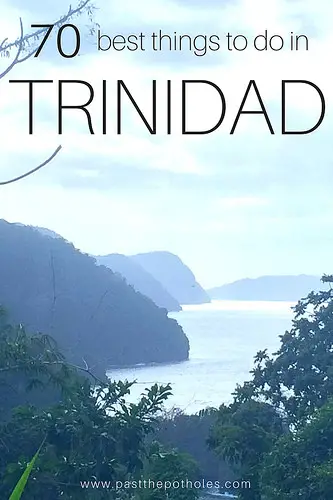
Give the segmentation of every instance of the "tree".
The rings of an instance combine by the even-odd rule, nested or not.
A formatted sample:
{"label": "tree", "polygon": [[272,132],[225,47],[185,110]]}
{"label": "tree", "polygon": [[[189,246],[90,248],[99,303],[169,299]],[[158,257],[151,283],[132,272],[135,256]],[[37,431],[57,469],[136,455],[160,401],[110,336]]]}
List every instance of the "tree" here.
{"label": "tree", "polygon": [[[16,50],[16,54],[11,62],[0,74],[0,80],[4,78],[18,65],[23,63],[35,55],[39,45],[37,43],[41,37],[45,35],[48,29],[47,27],[41,28],[33,33],[24,33],[24,29],[22,19],[20,19],[20,35],[18,39],[14,41],[10,41],[6,38],[0,42],[0,57],[9,58],[13,50]],[[93,23],[93,15],[95,8],[91,0],[80,0],[74,9],[70,5],[68,12],[59,19],[54,22],[54,28],[58,29],[66,23],[86,12],[92,24],[90,30],[91,35],[95,32],[95,23]],[[11,184],[29,176],[41,169],[53,160],[63,147],[60,144],[53,153],[44,161],[36,167],[29,171],[17,177],[4,181],[0,181],[0,186]]]}
{"label": "tree", "polygon": [[333,402],[332,400],[315,412],[311,419],[295,433],[290,433],[282,439],[278,440],[272,450],[265,458],[262,468],[261,480],[263,496],[270,500],[297,500],[301,498],[305,500],[330,500],[333,496]]}
{"label": "tree", "polygon": [[250,482],[251,488],[237,492],[241,498],[245,498],[249,500],[260,500],[260,483],[261,465],[264,457],[271,449],[278,438],[283,435],[283,423],[280,417],[272,406],[268,404],[251,400],[243,403],[235,402],[228,406],[222,404],[218,411],[216,422],[213,427],[208,442],[209,446],[222,458],[233,467],[238,479]]}
{"label": "tree", "polygon": [[23,404],[29,401],[29,396],[46,388],[50,391],[50,386],[59,388],[61,392],[71,391],[75,366],[68,364],[63,356],[59,351],[55,342],[52,338],[46,335],[28,335],[23,325],[14,326],[8,323],[6,311],[0,307],[0,421],[4,420],[10,416],[12,409],[19,404]]}
{"label": "tree", "polygon": [[[95,498],[94,487],[95,481],[110,482],[113,486],[117,480],[123,483],[140,478],[145,451],[145,436],[152,430],[156,415],[170,392],[170,386],[161,387],[155,386],[150,388],[137,404],[127,404],[125,398],[132,384],[127,382],[109,382],[93,392],[87,381],[82,381],[71,394],[66,396],[61,403],[43,410],[31,407],[23,407],[16,409],[12,419],[1,426],[0,431],[1,452],[0,467],[3,480],[0,490],[1,498],[6,498],[21,475],[32,455],[32,451],[45,439],[44,445],[41,451],[34,469],[31,474],[27,490],[31,498],[56,499],[60,497],[68,499]],[[96,498],[114,498],[107,487],[105,493],[97,491]]]}
{"label": "tree", "polygon": [[6,420],[15,406],[37,402],[46,404],[54,399],[54,388],[58,394],[56,399],[71,392],[77,380],[76,374],[82,373],[95,383],[105,383],[93,374],[84,360],[81,366],[70,364],[59,350],[56,341],[49,336],[40,334],[29,335],[23,325],[14,326],[8,322],[8,316],[5,310],[0,305],[0,420]]}
{"label": "tree", "polygon": [[[333,291],[331,287],[328,291],[312,292],[305,298],[299,301],[294,309],[295,315],[291,329],[281,336],[281,348],[270,358],[265,350],[258,353],[255,358],[255,366],[252,372],[253,377],[251,381],[236,389],[235,396],[239,402],[254,398],[264,400],[274,406],[287,420],[290,426],[302,425],[315,410],[326,404],[329,398],[333,396]],[[333,276],[324,275],[322,281],[328,283],[333,283]]]}
{"label": "tree", "polygon": [[[1,310],[0,335],[0,384],[17,390],[22,405],[15,407],[12,403],[10,415],[0,421],[0,498],[7,498],[42,441],[43,444],[30,475],[25,491],[27,498],[54,500],[59,498],[70,499],[113,499],[147,498],[142,491],[130,486],[135,482],[153,477],[157,480],[163,468],[163,478],[192,477],[196,469],[192,460],[174,451],[162,453],[160,448],[148,446],[147,437],[157,425],[165,400],[172,394],[170,385],[160,386],[156,384],[146,389],[137,403],[127,403],[127,398],[133,383],[126,381],[101,380],[95,377],[88,366],[77,366],[70,364],[58,350],[52,338],[45,335],[29,335],[21,325],[14,327],[6,321],[5,314]],[[48,393],[53,386],[60,388],[62,395],[58,403],[47,406],[35,406],[26,404],[25,397],[27,391],[34,389],[40,394]],[[196,498],[196,492],[184,490],[183,500]],[[170,490],[161,489],[158,497],[163,500],[170,496]],[[114,489],[117,483],[127,486]]]}
{"label": "tree", "polygon": [[[252,489],[240,493],[241,498],[276,500],[280,498],[293,500],[297,498],[329,500],[332,494],[332,438],[331,434],[333,386],[333,290],[312,292],[305,298],[300,300],[294,309],[295,315],[291,329],[281,336],[281,348],[270,357],[265,349],[257,353],[251,380],[236,388],[233,403],[227,407],[222,406],[219,411],[219,419],[212,432],[209,445],[219,454],[233,464],[239,478],[251,479]],[[321,281],[333,283],[333,276],[324,276]]]}
{"label": "tree", "polygon": [[144,488],[138,493],[139,500],[164,500],[166,497],[169,500],[197,500],[199,489],[193,485],[199,476],[199,470],[198,465],[194,459],[188,453],[180,453],[175,449],[168,449],[157,442],[153,442],[150,447],[144,465],[143,475],[147,480],[147,485],[152,486],[149,488]]}
{"label": "tree", "polygon": [[194,414],[187,414],[183,411],[177,408],[173,408],[165,413],[161,419],[155,432],[153,438],[168,448],[177,448],[180,452],[185,453],[191,456],[197,461],[199,468],[199,472],[197,476],[203,478],[207,481],[214,482],[218,480],[222,483],[222,481],[235,479],[234,473],[228,465],[218,457],[212,450],[207,447],[207,441],[211,427],[216,423],[218,412],[215,408],[207,408]]}

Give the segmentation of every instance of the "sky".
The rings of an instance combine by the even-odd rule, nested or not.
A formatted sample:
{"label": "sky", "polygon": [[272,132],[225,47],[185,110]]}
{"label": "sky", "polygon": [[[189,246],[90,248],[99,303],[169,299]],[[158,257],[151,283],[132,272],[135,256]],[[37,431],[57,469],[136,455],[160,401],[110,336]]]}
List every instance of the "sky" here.
{"label": "sky", "polygon": [[[45,159],[61,144],[63,149],[47,167],[20,182],[0,188],[0,217],[8,221],[46,227],[60,234],[84,252],[94,254],[123,253],[127,255],[154,250],[168,250],[178,255],[193,271],[202,286],[211,287],[239,279],[270,274],[320,274],[332,272],[333,236],[333,155],[331,144],[333,89],[330,71],[333,42],[331,24],[333,5],[331,1],[297,0],[201,0],[174,1],[166,0],[122,0],[97,0],[95,16],[103,35],[145,35],[145,51],[98,51],[97,35],[89,36],[87,16],[75,19],[82,37],[80,56],[66,59],[56,54],[54,36],[47,41],[41,55],[18,66],[0,82],[0,134],[1,146],[0,181],[22,174]],[[225,95],[227,106],[224,122],[214,133],[203,135],[181,135],[181,80],[208,80],[219,86]],[[326,103],[326,114],[323,123],[315,132],[305,135],[281,135],[281,84],[283,80],[310,80],[322,90]],[[0,22],[0,38],[16,39],[21,16],[27,33],[31,24],[49,24],[67,11],[70,4],[64,0],[50,4],[37,0],[3,0]],[[90,134],[82,111],[64,110],[63,134],[59,136],[57,126],[57,80],[85,80],[93,86],[96,95],[90,107],[95,134]],[[216,91],[207,85],[192,84],[188,91],[188,128],[209,129],[218,121],[221,104]],[[289,87],[287,101],[287,122],[290,129],[307,129],[317,122],[321,102],[315,91],[305,85]],[[216,35],[220,37],[221,49],[198,57],[190,50],[150,50],[150,35],[160,30],[165,34]],[[116,134],[116,81],[123,80],[147,117],[151,117],[152,82],[157,80],[157,135],[151,135],[128,100],[123,97],[123,128],[121,136]],[[276,134],[272,136],[262,115],[242,115],[233,136],[230,131],[250,80],[255,80]],[[34,135],[28,133],[28,85],[9,83],[9,79],[48,79],[55,83],[35,86]],[[286,41],[282,51],[256,51],[252,45],[253,38],[266,31],[270,35],[279,34]],[[64,87],[64,103],[81,105],[90,95],[84,85],[71,84]],[[246,35],[250,46],[244,51],[227,50],[226,33]],[[172,135],[166,135],[166,80],[172,83]],[[308,50],[290,51],[290,32],[308,36]],[[102,134],[102,80],[107,81],[107,135]],[[259,109],[258,101],[252,92],[244,109]],[[74,45],[68,30],[63,39],[65,52]],[[0,61],[0,72],[10,62],[3,57]]]}

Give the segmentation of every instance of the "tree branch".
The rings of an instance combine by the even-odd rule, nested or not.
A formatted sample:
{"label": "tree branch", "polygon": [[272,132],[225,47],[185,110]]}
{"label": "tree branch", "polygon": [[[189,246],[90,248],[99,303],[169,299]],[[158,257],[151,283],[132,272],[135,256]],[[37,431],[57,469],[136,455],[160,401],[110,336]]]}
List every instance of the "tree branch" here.
{"label": "tree branch", "polygon": [[[36,367],[41,366],[62,366],[83,372],[87,374],[93,378],[97,382],[102,385],[104,385],[106,381],[103,381],[93,374],[89,368],[85,360],[83,358],[84,364],[85,362],[85,367],[79,366],[62,360],[48,361],[40,361],[36,363]],[[27,367],[27,363],[18,364],[2,367],[0,369],[0,373],[25,369]]]}
{"label": "tree branch", "polygon": [[[36,40],[47,31],[47,28],[42,28],[33,33],[24,35],[23,23],[20,17],[20,36],[15,42],[7,42],[8,38],[6,38],[0,42],[0,56],[4,54],[7,55],[13,47],[17,48],[17,53],[13,60],[8,66],[0,75],[0,80],[4,78],[16,65],[24,62],[34,55],[38,49],[38,48],[31,50],[25,56],[20,57],[27,43],[28,46],[31,39]],[[93,0],[81,0],[73,10],[70,5],[68,12],[53,24],[58,28],[74,16],[79,14],[87,8],[90,16],[94,7],[87,5]],[[39,170],[49,163],[59,152],[62,146],[59,146],[53,154],[45,161],[37,167],[26,173],[13,179],[6,181],[0,182],[0,186],[11,184],[31,175]]]}
{"label": "tree branch", "polygon": [[0,186],[11,184],[31,175],[45,166],[52,161],[62,148],[61,144],[54,152],[50,157],[41,164],[28,172],[17,177],[9,180],[7,181],[0,182]]}
{"label": "tree branch", "polygon": [[[30,39],[36,39],[48,30],[45,28],[41,28],[35,32],[24,36],[21,31],[21,37],[17,40],[6,44],[7,38],[0,43],[0,53],[9,51],[13,48],[19,46],[23,49],[25,43],[29,44]],[[88,5],[93,0],[86,0],[83,2],[79,2],[78,6],[74,9],[70,6],[67,14],[66,14],[53,24],[58,28],[71,18],[76,15],[82,12]],[[35,49],[26,56],[22,60],[17,60],[13,66],[18,63],[23,62],[29,58],[35,53],[37,49]]]}
{"label": "tree branch", "polygon": [[[4,78],[14,67],[14,66],[20,62],[19,59],[21,52],[23,48],[23,40],[24,36],[23,25],[22,19],[20,17],[20,32],[21,32],[20,36],[18,49],[15,57],[10,65],[1,73],[0,74],[0,79]],[[5,48],[1,48],[4,42],[2,42],[1,46],[0,51],[5,50]]]}

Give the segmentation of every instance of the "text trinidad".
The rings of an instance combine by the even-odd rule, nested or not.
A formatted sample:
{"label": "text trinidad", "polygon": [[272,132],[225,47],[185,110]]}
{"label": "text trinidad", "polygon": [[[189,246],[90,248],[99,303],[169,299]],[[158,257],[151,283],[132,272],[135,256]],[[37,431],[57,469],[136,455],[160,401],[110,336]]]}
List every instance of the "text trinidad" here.
{"label": "text trinidad", "polygon": [[[100,110],[99,116],[93,115],[89,108],[92,102],[96,102],[95,89],[89,82],[82,80],[22,80],[9,80],[13,84],[25,84],[27,88],[29,116],[29,134],[34,134],[34,101],[40,84],[56,84],[56,92],[53,85],[53,95],[57,100],[57,126],[58,134],[63,134],[64,110],[68,114],[69,110],[80,110],[84,113],[89,133],[94,135],[97,124],[104,135],[110,132],[109,117],[107,111],[107,105],[109,97],[109,89],[107,80],[102,80],[99,88]],[[181,86],[178,115],[181,125],[181,134],[186,135],[201,135],[210,134],[218,130],[222,126],[229,109],[227,99],[221,88],[214,82],[206,80],[181,80]],[[281,108],[279,131],[282,135],[300,135],[313,133],[322,123],[325,115],[325,99],[322,91],[316,84],[307,80],[281,80],[281,92],[280,96]],[[131,86],[122,80],[116,80],[115,91],[116,102],[115,127],[111,129],[118,134],[124,133],[123,128],[124,100],[136,110],[148,132],[153,135],[160,134],[173,134],[173,128],[175,111],[172,105],[174,93],[173,85],[171,80],[160,82],[153,80],[148,91],[151,96],[151,108],[148,113],[144,114],[137,101],[133,96]],[[311,127],[304,130],[290,130],[287,125],[287,108],[293,103],[291,98],[287,98],[288,90],[297,85],[297,89],[310,89],[318,103],[318,117]],[[193,129],[188,125],[187,112],[191,106],[194,110],[197,102],[200,98],[200,105],[205,104],[205,99],[202,92],[197,93],[195,98],[189,99],[187,93],[189,89],[193,90],[199,84],[208,86],[216,94],[220,108],[218,120],[208,129]],[[242,115],[261,115],[267,125],[269,134],[276,134],[257,84],[255,80],[250,80],[244,93],[239,98],[240,105],[233,118],[233,125],[227,133],[234,134],[241,119]],[[71,90],[75,92],[73,85],[78,85],[87,89],[89,96],[86,101],[79,105],[68,104],[68,98],[64,100],[64,91]],[[157,121],[158,113],[163,112],[165,116],[165,125],[158,130]],[[257,103],[256,109],[249,109],[248,98],[255,96]],[[164,98],[159,100],[157,90],[160,86],[165,88]],[[207,110],[209,110],[209,101],[207,101]],[[216,104],[214,104],[214,114],[216,111]]]}

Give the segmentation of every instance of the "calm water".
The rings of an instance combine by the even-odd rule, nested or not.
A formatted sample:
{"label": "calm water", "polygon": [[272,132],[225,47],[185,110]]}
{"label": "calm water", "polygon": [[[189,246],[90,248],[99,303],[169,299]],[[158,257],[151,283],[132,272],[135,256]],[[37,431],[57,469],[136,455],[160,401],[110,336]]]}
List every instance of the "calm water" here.
{"label": "calm water", "polygon": [[237,384],[249,379],[249,372],[253,365],[253,358],[257,351],[266,348],[273,353],[279,346],[279,335],[290,328],[292,315],[291,307],[294,303],[280,302],[215,301],[210,304],[195,306],[184,306],[183,312],[169,314],[181,324],[190,341],[190,360],[180,363],[155,366],[140,366],[131,368],[114,370],[108,374],[111,378],[125,380],[137,380],[137,385],[133,387],[131,399],[136,400],[145,388],[156,382],[162,384],[170,382],[174,391],[167,405],[169,408],[174,406],[182,409],[188,413],[192,413],[208,406],[218,406],[223,402],[227,403],[232,399],[231,394]]}

